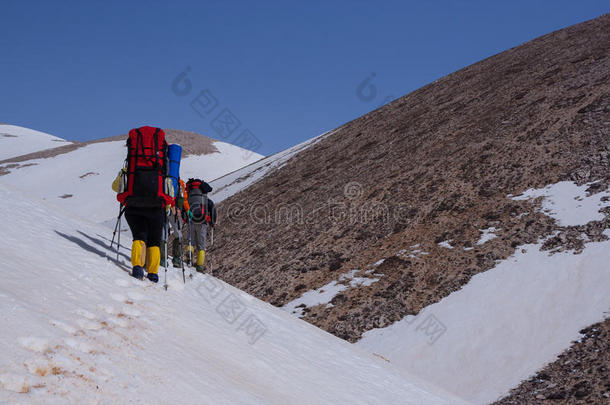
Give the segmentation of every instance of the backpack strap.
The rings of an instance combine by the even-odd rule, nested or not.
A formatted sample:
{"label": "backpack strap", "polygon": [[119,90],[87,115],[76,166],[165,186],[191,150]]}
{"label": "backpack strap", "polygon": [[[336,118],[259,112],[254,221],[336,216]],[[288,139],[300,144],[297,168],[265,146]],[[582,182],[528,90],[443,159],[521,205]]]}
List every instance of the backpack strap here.
{"label": "backpack strap", "polygon": [[[145,157],[143,138],[142,134],[139,128],[137,128],[136,131],[136,143],[134,159],[134,166],[136,166],[137,166],[137,163],[140,156],[139,152],[138,152],[141,145],[141,150]],[[134,167],[134,171],[135,171],[135,167]]]}
{"label": "backpack strap", "polygon": [[158,170],[161,166],[159,163],[160,157],[158,153],[159,148],[158,147],[158,136],[160,129],[161,128],[156,128],[153,137],[154,148],[152,152],[154,153],[154,158],[153,167]]}

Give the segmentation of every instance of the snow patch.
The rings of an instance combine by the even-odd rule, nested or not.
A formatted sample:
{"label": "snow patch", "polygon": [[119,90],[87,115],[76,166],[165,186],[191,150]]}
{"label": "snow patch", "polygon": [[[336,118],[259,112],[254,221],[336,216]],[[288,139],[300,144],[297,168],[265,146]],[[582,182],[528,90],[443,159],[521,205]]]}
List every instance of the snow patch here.
{"label": "snow patch", "polygon": [[419,258],[419,256],[424,255],[428,255],[429,253],[425,251],[420,248],[420,243],[412,245],[409,249],[402,249],[396,253],[397,257],[405,259],[406,258]]}
{"label": "snow patch", "polygon": [[490,228],[480,230],[482,233],[479,239],[476,243],[477,245],[481,245],[492,239],[496,238],[498,236],[494,233],[498,231],[495,227],[488,227]]}
{"label": "snow patch", "polygon": [[448,241],[443,241],[438,243],[438,246],[441,247],[449,249],[453,249],[454,248],[451,244],[452,240],[446,240]]}
{"label": "snow patch", "polygon": [[310,290],[304,293],[298,298],[284,305],[282,308],[290,313],[294,314],[299,317],[305,315],[303,311],[305,307],[312,307],[318,305],[330,303],[331,300],[339,293],[347,289],[347,285],[338,283],[338,281],[334,280],[317,289]]}
{"label": "snow patch", "polygon": [[610,197],[610,191],[607,190],[588,196],[586,190],[592,183],[585,184],[581,186],[576,185],[576,183],[568,181],[563,181],[554,184],[548,185],[540,189],[530,189],[526,191],[521,195],[512,197],[513,200],[525,200],[543,197],[542,204],[542,211],[546,214],[556,219],[559,225],[564,226],[572,226],[583,225],[591,221],[598,221],[604,218],[603,213],[598,212],[601,208],[610,206],[610,201],[602,201],[602,197]]}
{"label": "snow patch", "polygon": [[[307,291],[297,298],[284,305],[282,309],[299,317],[303,317],[305,308],[324,304],[330,309],[331,301],[337,294],[350,288],[365,287],[369,286],[378,281],[380,278],[358,277],[354,276],[361,270],[355,269],[339,276],[339,280],[334,280],[319,288]],[[370,274],[366,272],[364,274]]]}

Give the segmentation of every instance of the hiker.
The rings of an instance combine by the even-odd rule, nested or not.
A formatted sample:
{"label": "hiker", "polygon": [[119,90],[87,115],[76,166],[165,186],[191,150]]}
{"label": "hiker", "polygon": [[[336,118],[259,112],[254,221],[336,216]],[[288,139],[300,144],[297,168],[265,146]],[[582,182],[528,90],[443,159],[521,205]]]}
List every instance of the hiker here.
{"label": "hiker", "polygon": [[147,126],[130,130],[127,143],[128,152],[124,167],[119,173],[112,186],[113,190],[117,193],[117,199],[125,208],[124,213],[133,237],[131,254],[132,276],[138,279],[143,279],[145,267],[147,272],[147,278],[154,283],[158,282],[158,271],[160,263],[160,249],[163,227],[166,220],[166,213],[174,204],[172,180],[167,176],[167,144],[165,140],[165,134],[162,129]]}
{"label": "hiker", "polygon": [[[168,214],[168,217],[163,230],[161,245],[161,266],[165,266],[166,259],[165,255],[169,238],[173,233],[172,256],[172,263],[174,267],[182,267],[182,223],[183,225],[182,213],[185,206],[186,195],[184,182],[180,178],[179,172],[182,149],[181,145],[175,144],[168,145],[168,175],[172,182],[173,188],[175,191],[175,205]],[[188,201],[186,204],[186,210],[188,210]]]}
{"label": "hiker", "polygon": [[[186,214],[189,210],[189,207],[185,185],[182,179],[178,179],[175,200],[175,205],[172,209],[168,221],[169,229],[164,227],[164,237],[169,237],[171,229],[173,235],[172,250],[172,263],[174,267],[178,268],[182,267],[182,231],[183,225],[186,221]],[[162,241],[161,252],[162,256],[161,265],[165,266],[164,248],[163,243],[166,243],[167,240]]]}
{"label": "hiker", "polygon": [[[199,179],[194,179],[190,178],[186,184],[187,196],[187,201],[190,209],[187,212],[190,227],[189,238],[193,238],[195,242],[196,254],[196,271],[200,272],[204,272],[205,255],[208,226],[214,227],[216,220],[216,209],[212,200],[208,198],[207,194],[212,191],[212,187],[207,183]],[[193,254],[191,242],[189,243],[189,250]]]}

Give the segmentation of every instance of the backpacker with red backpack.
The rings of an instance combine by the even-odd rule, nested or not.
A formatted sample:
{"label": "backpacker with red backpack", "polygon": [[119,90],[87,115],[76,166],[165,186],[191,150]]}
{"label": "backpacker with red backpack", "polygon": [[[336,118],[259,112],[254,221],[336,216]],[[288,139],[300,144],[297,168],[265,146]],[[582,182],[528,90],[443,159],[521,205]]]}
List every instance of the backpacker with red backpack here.
{"label": "backpacker with red backpack", "polygon": [[207,194],[212,191],[212,187],[207,183],[199,179],[194,179],[192,178],[187,181],[186,187],[188,198],[188,202],[192,216],[192,220],[196,223],[211,222],[211,216],[212,212],[208,209],[209,201]]}
{"label": "backpacker with red backpack", "polygon": [[127,169],[125,173],[126,178],[123,183],[127,189],[117,195],[117,199],[123,206],[138,207],[163,207],[174,204],[173,193],[170,185],[171,181],[167,176],[167,150],[168,146],[165,140],[165,132],[161,129],[147,126],[130,130],[127,142],[128,154],[126,160]]}

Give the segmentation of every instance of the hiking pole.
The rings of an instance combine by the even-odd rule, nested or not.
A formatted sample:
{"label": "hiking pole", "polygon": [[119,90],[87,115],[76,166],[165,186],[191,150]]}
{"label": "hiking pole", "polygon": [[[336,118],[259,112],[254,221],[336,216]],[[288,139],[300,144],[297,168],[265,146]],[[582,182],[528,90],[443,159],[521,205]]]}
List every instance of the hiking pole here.
{"label": "hiking pole", "polygon": [[165,238],[164,250],[165,256],[165,265],[164,284],[164,288],[167,292],[168,287],[167,280],[167,267],[168,259],[167,252],[168,236],[169,232],[168,227],[168,215],[166,212],[164,216],[165,220],[165,224],[164,228]]}
{"label": "hiking pole", "polygon": [[119,227],[118,232],[117,251],[117,263],[119,260],[120,242],[121,232],[121,216],[119,216],[118,223]]}
{"label": "hiking pole", "polygon": [[189,216],[188,223],[189,241],[189,261],[191,268],[192,266],[192,230],[190,217]]}
{"label": "hiking pole", "polygon": [[182,237],[183,239],[182,230],[182,218],[178,217],[177,211],[176,210],[175,220],[176,220],[178,235],[180,250],[179,248],[180,261],[182,269],[183,279],[184,285],[186,282],[185,275],[185,271],[183,257],[183,244]]}
{"label": "hiking pole", "polygon": [[211,226],[211,235],[210,254],[210,275],[213,275],[213,257],[212,253],[214,242],[214,226]]}
{"label": "hiking pole", "polygon": [[182,259],[182,246],[181,249],[181,263],[182,267],[183,281],[185,285],[186,282],[185,276],[185,272],[184,261]]}
{"label": "hiking pole", "polygon": [[113,233],[112,241],[111,242],[110,249],[112,249],[114,242],[115,237],[117,232],[117,229],[119,229],[119,238],[120,236],[120,219],[123,214],[124,210],[124,209],[120,204],[119,207],[119,214],[117,218],[117,222],[115,223],[115,227]]}
{"label": "hiking pole", "polygon": [[125,208],[122,209],[120,209],[118,220],[118,231],[117,250],[117,262],[119,262],[120,240],[121,236],[121,226],[122,228],[121,219],[123,214],[125,210]]}
{"label": "hiking pole", "polygon": [[110,248],[111,249],[113,248],[114,242],[116,235],[117,229],[119,225],[119,217],[117,217],[117,221],[115,223],[115,227],[114,229],[112,238]]}

